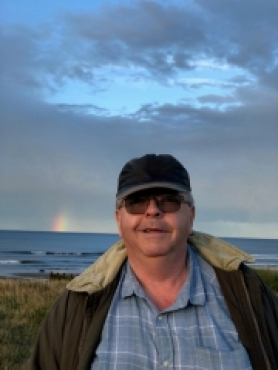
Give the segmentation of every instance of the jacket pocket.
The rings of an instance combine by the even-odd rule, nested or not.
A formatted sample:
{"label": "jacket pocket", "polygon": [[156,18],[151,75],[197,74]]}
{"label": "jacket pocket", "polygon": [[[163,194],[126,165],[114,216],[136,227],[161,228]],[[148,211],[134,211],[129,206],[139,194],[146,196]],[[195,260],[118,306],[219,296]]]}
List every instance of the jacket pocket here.
{"label": "jacket pocket", "polygon": [[210,369],[217,370],[229,369],[246,370],[252,370],[252,367],[250,363],[248,355],[244,347],[239,348],[235,350],[229,351],[221,351],[200,347],[196,347],[196,358],[195,356],[196,363],[196,370],[206,370]]}

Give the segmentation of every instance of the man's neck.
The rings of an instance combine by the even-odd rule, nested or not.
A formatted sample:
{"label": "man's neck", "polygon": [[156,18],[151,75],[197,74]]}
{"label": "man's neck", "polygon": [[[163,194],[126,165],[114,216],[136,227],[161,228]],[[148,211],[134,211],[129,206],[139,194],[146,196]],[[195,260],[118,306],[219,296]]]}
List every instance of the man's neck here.
{"label": "man's neck", "polygon": [[163,310],[172,305],[175,301],[181,288],[187,279],[189,274],[189,267],[187,255],[186,251],[184,256],[174,261],[169,258],[148,258],[143,264],[136,261],[129,260],[130,265],[136,277],[147,295],[159,310]]}

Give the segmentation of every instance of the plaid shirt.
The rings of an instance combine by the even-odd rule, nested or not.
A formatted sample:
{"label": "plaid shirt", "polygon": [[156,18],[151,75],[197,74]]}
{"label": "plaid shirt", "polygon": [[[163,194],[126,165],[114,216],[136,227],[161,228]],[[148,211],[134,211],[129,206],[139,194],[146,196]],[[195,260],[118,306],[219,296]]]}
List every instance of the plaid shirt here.
{"label": "plaid shirt", "polygon": [[119,284],[103,328],[102,338],[96,352],[96,357],[92,365],[91,370],[123,370],[164,369],[235,370],[248,370],[252,369],[246,350],[239,341],[238,335],[219,287],[213,268],[196,252],[188,245],[190,275],[173,305],[163,311],[159,311],[148,298],[134,275],[128,262],[124,266]]}

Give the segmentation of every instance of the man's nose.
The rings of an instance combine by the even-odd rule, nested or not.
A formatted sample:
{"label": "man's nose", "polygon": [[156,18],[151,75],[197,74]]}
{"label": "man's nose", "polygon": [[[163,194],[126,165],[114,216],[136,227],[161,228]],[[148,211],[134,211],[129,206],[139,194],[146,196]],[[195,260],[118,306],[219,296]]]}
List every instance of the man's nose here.
{"label": "man's nose", "polygon": [[148,206],[145,212],[145,213],[147,216],[158,217],[162,215],[162,212],[158,206],[157,201],[154,199],[150,199],[149,202]]}

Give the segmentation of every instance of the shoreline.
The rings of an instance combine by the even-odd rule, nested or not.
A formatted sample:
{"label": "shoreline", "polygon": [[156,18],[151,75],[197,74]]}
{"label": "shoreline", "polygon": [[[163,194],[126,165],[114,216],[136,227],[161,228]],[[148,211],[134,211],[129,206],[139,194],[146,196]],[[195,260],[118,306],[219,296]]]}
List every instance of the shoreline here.
{"label": "shoreline", "polygon": [[58,273],[32,272],[28,272],[24,273],[17,273],[6,275],[0,274],[0,280],[39,280],[43,281],[60,280],[70,280],[77,276],[77,274],[69,273]]}
{"label": "shoreline", "polygon": [[50,280],[50,274],[46,273],[13,273],[15,274],[4,275],[0,275],[0,279],[15,280],[28,280],[33,279],[46,280]]}
{"label": "shoreline", "polygon": [[[0,280],[38,280],[42,281],[61,280],[70,280],[77,276],[81,274],[74,273],[69,273],[45,272],[41,271],[39,272],[25,272],[13,273],[5,275],[0,273]],[[265,270],[269,271],[278,272],[278,265],[273,266],[273,265],[259,265],[252,266],[251,264],[247,264],[248,267],[250,267],[255,270]]]}

